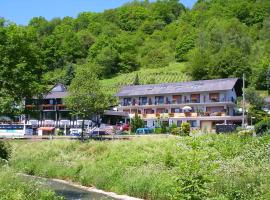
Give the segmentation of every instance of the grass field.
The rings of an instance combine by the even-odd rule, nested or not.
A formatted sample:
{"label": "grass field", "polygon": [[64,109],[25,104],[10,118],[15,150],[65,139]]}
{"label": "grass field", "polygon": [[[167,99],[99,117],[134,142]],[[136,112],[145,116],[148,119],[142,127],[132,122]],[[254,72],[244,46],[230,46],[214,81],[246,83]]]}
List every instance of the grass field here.
{"label": "grass field", "polygon": [[178,199],[210,199],[215,200],[236,199],[240,200],[259,199],[270,199],[270,153],[270,136],[260,137],[242,137],[235,135],[207,135],[199,137],[164,137],[160,136],[136,139],[128,141],[93,141],[82,143],[75,141],[50,141],[32,142],[26,141],[12,142],[14,151],[10,165],[16,171],[34,175],[70,180],[89,186],[95,186],[100,189],[147,199],[163,200]]}
{"label": "grass field", "polygon": [[120,90],[122,86],[127,85],[133,84],[134,81],[137,74],[138,74],[140,84],[146,84],[165,83],[174,82],[189,81],[190,77],[186,75],[185,71],[184,73],[186,67],[186,63],[173,63],[168,66],[163,68],[147,69],[142,68],[138,71],[133,72],[126,74],[121,74],[115,77],[114,78],[101,80],[101,83],[104,90],[109,94],[114,94]]}

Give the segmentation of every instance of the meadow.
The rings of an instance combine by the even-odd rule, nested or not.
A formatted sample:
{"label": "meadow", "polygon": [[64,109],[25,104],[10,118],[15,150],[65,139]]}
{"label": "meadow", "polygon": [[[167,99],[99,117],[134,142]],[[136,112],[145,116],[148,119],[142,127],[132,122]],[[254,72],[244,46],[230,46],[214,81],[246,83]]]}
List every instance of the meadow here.
{"label": "meadow", "polygon": [[237,199],[270,199],[270,154],[270,137],[245,137],[232,134],[233,135],[206,135],[198,137],[186,137],[162,136],[139,138],[127,141],[90,141],[82,143],[78,141],[42,141],[38,142],[22,141],[12,142],[13,152],[10,165],[15,171],[44,177],[70,180],[86,186],[93,186],[104,190],[146,199],[164,200],[177,199],[210,199],[214,200]]}

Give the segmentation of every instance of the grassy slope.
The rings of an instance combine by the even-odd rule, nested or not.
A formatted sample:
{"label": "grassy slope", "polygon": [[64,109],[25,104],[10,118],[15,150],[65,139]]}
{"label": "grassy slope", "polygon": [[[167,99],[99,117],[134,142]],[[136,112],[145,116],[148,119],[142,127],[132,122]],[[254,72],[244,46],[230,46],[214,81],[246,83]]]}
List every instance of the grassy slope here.
{"label": "grassy slope", "polygon": [[22,177],[19,177],[13,173],[15,172],[13,171],[7,167],[0,167],[0,199],[3,200],[38,200],[36,199],[43,200],[57,200],[63,199],[63,198],[55,196],[54,192],[41,188],[37,183],[31,182],[27,182],[27,184],[23,181]]}
{"label": "grassy slope", "polygon": [[162,68],[147,69],[143,68],[138,71],[133,72],[125,74],[121,74],[113,78],[109,79],[105,79],[101,81],[101,83],[105,91],[110,94],[115,94],[121,87],[125,85],[129,85],[133,83],[137,73],[139,77],[140,84],[149,84],[160,83],[175,82],[186,81],[190,80],[190,77],[186,75],[184,71],[186,67],[186,63],[171,63],[169,66]]}
{"label": "grassy slope", "polygon": [[54,141],[32,142],[22,141],[13,143],[14,151],[11,166],[18,171],[41,176],[72,180],[88,186],[94,185],[98,188],[123,194],[124,193],[146,199],[207,199],[257,199],[270,199],[270,174],[269,145],[270,137],[254,138],[250,137],[242,138],[235,135],[208,135],[196,138],[187,137],[181,138],[171,137],[167,138],[155,137],[135,139],[131,141],[108,141],[104,142],[94,141],[83,143],[72,141]]}

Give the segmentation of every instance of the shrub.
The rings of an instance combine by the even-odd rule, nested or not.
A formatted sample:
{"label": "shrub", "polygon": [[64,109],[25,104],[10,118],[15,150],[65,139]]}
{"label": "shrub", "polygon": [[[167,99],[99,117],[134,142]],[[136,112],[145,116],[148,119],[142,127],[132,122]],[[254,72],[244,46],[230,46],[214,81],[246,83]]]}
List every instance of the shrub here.
{"label": "shrub", "polygon": [[181,135],[186,136],[188,136],[190,133],[190,124],[186,122],[185,122],[181,124]]}
{"label": "shrub", "polygon": [[174,128],[171,129],[171,134],[176,135],[180,135],[181,129],[178,127]]}
{"label": "shrub", "polygon": [[242,137],[254,136],[253,135],[253,130],[242,130],[237,133],[237,134]]}
{"label": "shrub", "polygon": [[167,133],[168,129],[167,131],[167,125],[165,123],[161,123],[161,133]]}
{"label": "shrub", "polygon": [[161,134],[161,128],[155,128],[155,133],[157,134]]}
{"label": "shrub", "polygon": [[144,122],[138,115],[137,113],[133,119],[131,119],[131,131],[133,132],[137,132],[135,131],[139,128],[143,128],[144,126]]}
{"label": "shrub", "polygon": [[255,125],[255,130],[256,134],[260,136],[264,135],[268,133],[270,128],[270,119],[266,118],[264,119]]}
{"label": "shrub", "polygon": [[11,149],[10,145],[6,142],[0,141],[0,158],[6,160],[8,160],[10,158],[11,154]]}

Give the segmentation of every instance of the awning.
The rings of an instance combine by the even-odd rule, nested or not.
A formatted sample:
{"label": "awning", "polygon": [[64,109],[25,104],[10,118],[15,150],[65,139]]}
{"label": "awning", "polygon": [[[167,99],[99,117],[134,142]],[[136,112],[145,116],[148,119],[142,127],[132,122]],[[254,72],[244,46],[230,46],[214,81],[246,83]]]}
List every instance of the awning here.
{"label": "awning", "polygon": [[39,128],[38,129],[38,130],[47,131],[52,131],[56,128],[52,127],[41,127]]}

